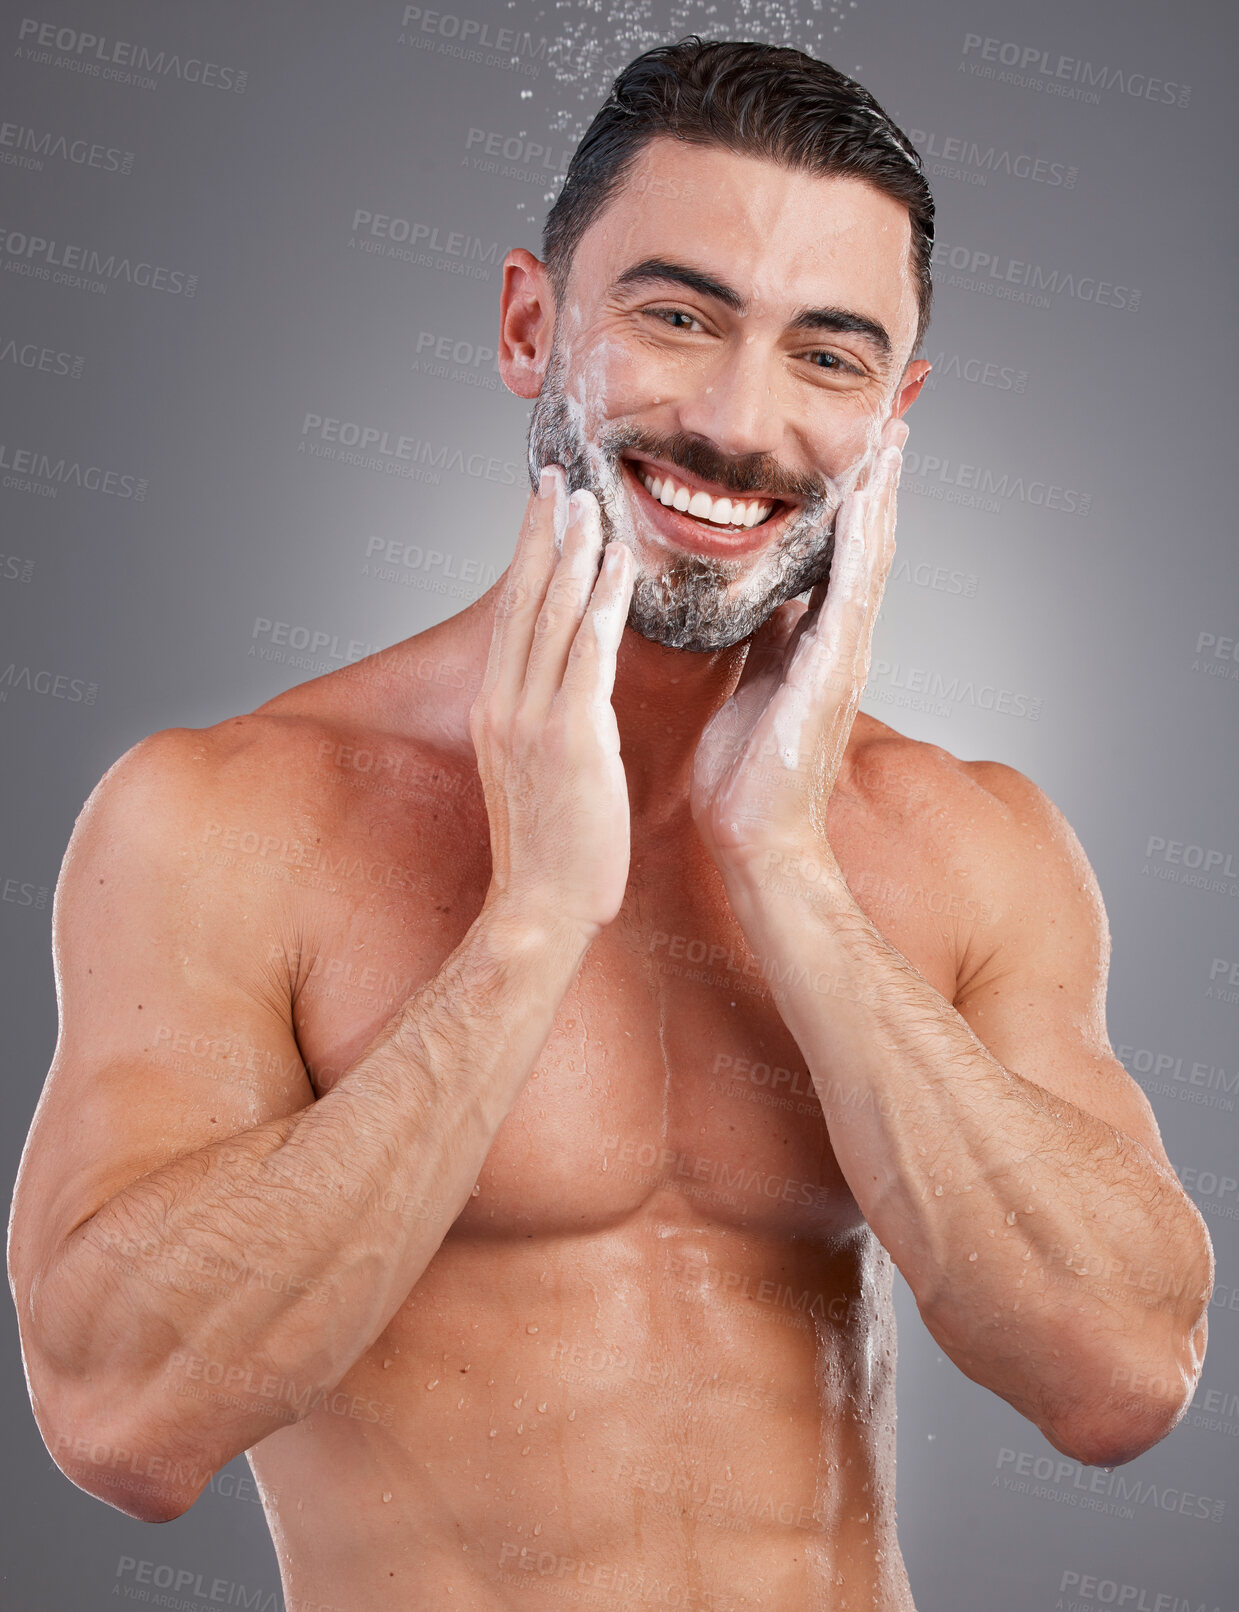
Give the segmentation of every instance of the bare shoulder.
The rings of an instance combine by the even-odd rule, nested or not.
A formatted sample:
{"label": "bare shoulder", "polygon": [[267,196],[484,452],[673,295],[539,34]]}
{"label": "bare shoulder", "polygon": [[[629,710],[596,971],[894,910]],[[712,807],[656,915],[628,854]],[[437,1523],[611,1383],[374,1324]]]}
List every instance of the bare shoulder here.
{"label": "bare shoulder", "polygon": [[943,746],[910,738],[875,719],[866,717],[851,752],[855,785],[873,807],[903,821],[906,827],[917,820],[959,848],[988,859],[1040,852],[1067,860],[1083,873],[1089,866],[1069,821],[1040,786],[1014,766],[993,760],[962,760]]}
{"label": "bare shoulder", "polygon": [[1031,948],[1046,947],[1088,965],[1094,979],[1103,978],[1111,944],[1101,890],[1079,839],[1065,815],[1038,784],[1012,765],[992,760],[962,760],[940,745],[910,739],[871,717],[864,720],[850,754],[854,787],[890,844],[900,846],[946,895],[944,905],[967,919],[955,926],[958,989],[1010,967]]}

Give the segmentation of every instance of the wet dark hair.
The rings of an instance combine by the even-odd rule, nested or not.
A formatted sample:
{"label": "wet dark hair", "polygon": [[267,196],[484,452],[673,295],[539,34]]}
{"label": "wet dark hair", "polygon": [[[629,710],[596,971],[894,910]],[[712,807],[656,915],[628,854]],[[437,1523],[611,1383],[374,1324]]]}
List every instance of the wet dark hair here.
{"label": "wet dark hair", "polygon": [[714,145],[826,176],[854,175],[906,206],[911,221],[911,258],[918,299],[918,323],[912,354],[919,350],[929,323],[932,295],[930,258],[934,237],[934,203],[916,148],[865,88],[832,66],[795,49],[753,42],[707,41],[693,34],[673,44],[655,47],[636,58],[616,78],[608,96],[576,148],[561,191],[545,221],[541,249],[557,298],[563,301],[575,248],[619,189],[646,143],[665,134],[697,145]]}

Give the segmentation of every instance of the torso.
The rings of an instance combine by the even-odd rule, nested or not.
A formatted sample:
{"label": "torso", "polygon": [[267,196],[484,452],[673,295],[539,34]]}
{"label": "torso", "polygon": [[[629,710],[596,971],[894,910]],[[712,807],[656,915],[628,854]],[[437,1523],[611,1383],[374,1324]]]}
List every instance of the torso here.
{"label": "torso", "polygon": [[[812,1080],[757,971],[714,866],[687,822],[635,841],[624,909],[593,945],[531,1076],[495,1137],[470,1200],[399,1311],[324,1406],[249,1451],[280,1556],[289,1608],[483,1612],[573,1604],[780,1612],[910,1612],[911,1600],[896,1541],[894,1497],[895,1349],[890,1260],[867,1227],[837,1164]],[[298,822],[274,822],[257,802],[247,817],[260,832],[322,836],[323,877],[278,887],[294,1027],[317,1097],[330,1090],[407,995],[436,973],[480,910],[490,875],[486,811],[470,755],[402,718],[400,735],[375,726],[372,700],[353,699],[346,673],[276,700],[247,722],[270,720],[305,763]],[[860,715],[828,819],[828,839],[858,900],[881,931],[949,1002],[956,993],[962,903],[926,902],[922,893],[956,889],[929,775],[941,756]]]}

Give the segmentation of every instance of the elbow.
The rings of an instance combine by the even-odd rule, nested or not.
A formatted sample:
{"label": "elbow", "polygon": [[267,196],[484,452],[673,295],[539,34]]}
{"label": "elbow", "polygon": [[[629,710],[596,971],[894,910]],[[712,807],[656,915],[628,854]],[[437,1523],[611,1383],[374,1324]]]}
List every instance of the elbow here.
{"label": "elbow", "polygon": [[46,1445],[57,1467],[75,1486],[135,1520],[153,1523],[171,1522],[187,1513],[210,1480],[211,1473],[195,1460],[174,1454],[132,1431],[79,1423],[54,1429],[40,1427]]}
{"label": "elbow", "polygon": [[1193,1400],[1203,1362],[1203,1324],[1191,1334],[1184,1349],[1155,1364],[1131,1360],[1111,1364],[1106,1381],[1087,1401],[1074,1403],[1066,1412],[1041,1424],[1042,1431],[1055,1448],[1084,1465],[1113,1467],[1131,1462],[1165,1438],[1180,1421]]}
{"label": "elbow", "polygon": [[134,1418],[112,1413],[96,1395],[83,1393],[83,1385],[49,1384],[45,1376],[37,1393],[32,1382],[31,1400],[36,1422],[47,1449],[59,1470],[78,1488],[136,1520],[155,1523],[172,1521],[184,1515],[211,1481],[212,1467],[168,1428],[139,1424]]}
{"label": "elbow", "polygon": [[1133,1461],[1165,1437],[1178,1418],[1167,1421],[1141,1414],[1130,1414],[1125,1417],[1087,1419],[1078,1415],[1063,1421],[1041,1425],[1041,1431],[1054,1448],[1082,1466],[1113,1468]]}

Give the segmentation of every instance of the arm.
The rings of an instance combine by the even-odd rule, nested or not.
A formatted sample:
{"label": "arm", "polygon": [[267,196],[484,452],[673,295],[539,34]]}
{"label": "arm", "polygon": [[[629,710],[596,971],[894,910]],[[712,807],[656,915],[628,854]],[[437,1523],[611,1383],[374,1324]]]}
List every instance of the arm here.
{"label": "arm", "polygon": [[[1203,1359],[1213,1256],[1204,1223],[1170,1168],[1148,1102],[1112,1054],[1104,1025],[1109,936],[1099,890],[1076,836],[1043,794],[1011,768],[982,763],[971,769],[978,783],[952,800],[952,821],[971,823],[969,892],[983,891],[998,918],[976,941],[952,1005],[877,931],[852,896],[828,849],[817,856],[827,873],[812,882],[788,880],[786,855],[767,858],[779,870],[777,898],[765,895],[758,863],[726,875],[732,904],[772,983],[774,997],[814,1076],[841,1169],[873,1230],[907,1279],[931,1334],[961,1369],[1034,1421],[1056,1447],[1085,1462],[1112,1464],[1131,1459],[1167,1433],[1191,1400]],[[1168,1385],[1162,1398],[1132,1389],[1150,1382]]]}
{"label": "arm", "polygon": [[[894,415],[875,434],[874,460],[838,513],[831,576],[804,607],[782,605],[754,638],[736,692],[706,727],[694,763],[693,816],[722,874],[734,910],[815,1079],[840,1166],[861,1209],[907,1279],[931,1333],[965,1373],[1005,1397],[1067,1454],[1104,1465],[1131,1459],[1165,1434],[1189,1404],[1202,1365],[1213,1254],[1203,1222],[1170,1169],[1147,1101],[1114,1058],[1106,1036],[1104,1000],[1109,941],[1097,883],[1066,821],[1012,769],[978,764],[971,796],[943,802],[936,773],[931,798],[951,832],[940,840],[943,867],[967,863],[970,896],[989,889],[1002,916],[978,954],[966,958],[954,1005],[943,998],[874,926],[852,896],[826,838],[826,817],[869,671],[873,628],[894,554],[895,496],[906,425]],[[807,862],[822,874],[809,881],[788,874]]]}
{"label": "arm", "polygon": [[[35,1413],[48,1447],[74,1482],[136,1516],[159,1521],[182,1514],[219,1466],[273,1430],[270,1382],[290,1385],[304,1415],[376,1339],[427,1265],[468,1198],[492,1139],[525,1082],[593,934],[618,911],[627,871],[627,801],[609,697],[633,573],[624,555],[598,573],[598,522],[576,518],[556,558],[550,502],[532,501],[472,720],[491,824],[493,878],[484,909],[437,975],[402,1006],[324,1098],[314,1103],[292,1030],[287,987],[268,962],[286,919],[191,856],[203,823],[222,808],[199,735],[162,735],[137,747],[105,778],[78,822],[57,893],[55,930],[62,1033],[23,1159],[10,1229],[10,1272]],[[212,1080],[166,1055],[166,1028],[233,1051],[227,1079]],[[193,1397],[186,1360],[206,1360],[236,1393],[232,1409]],[[538,816],[551,812],[563,835],[539,835]]]}

